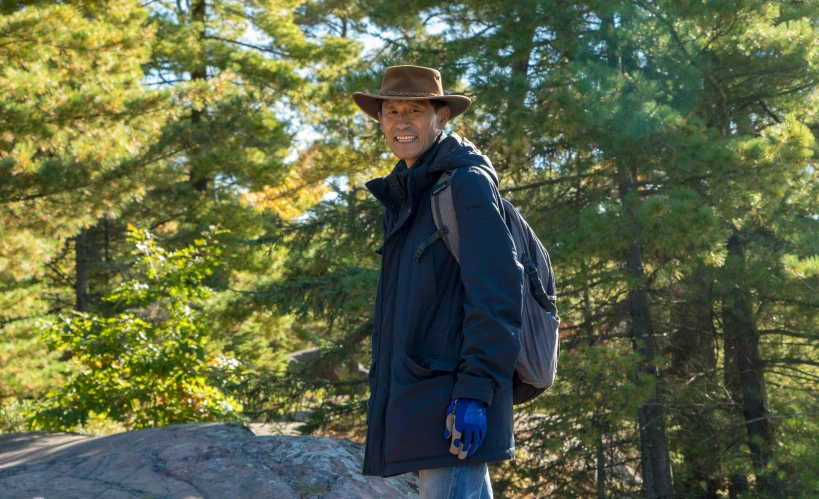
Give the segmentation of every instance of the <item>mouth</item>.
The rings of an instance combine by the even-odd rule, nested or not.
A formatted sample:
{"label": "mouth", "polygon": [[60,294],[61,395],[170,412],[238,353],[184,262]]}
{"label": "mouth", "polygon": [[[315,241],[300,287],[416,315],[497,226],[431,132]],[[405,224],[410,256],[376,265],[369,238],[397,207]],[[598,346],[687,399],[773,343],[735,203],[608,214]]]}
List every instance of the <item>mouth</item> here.
{"label": "mouth", "polygon": [[411,135],[399,135],[395,137],[395,139],[398,143],[403,143],[401,144],[414,142],[417,138],[417,136]]}

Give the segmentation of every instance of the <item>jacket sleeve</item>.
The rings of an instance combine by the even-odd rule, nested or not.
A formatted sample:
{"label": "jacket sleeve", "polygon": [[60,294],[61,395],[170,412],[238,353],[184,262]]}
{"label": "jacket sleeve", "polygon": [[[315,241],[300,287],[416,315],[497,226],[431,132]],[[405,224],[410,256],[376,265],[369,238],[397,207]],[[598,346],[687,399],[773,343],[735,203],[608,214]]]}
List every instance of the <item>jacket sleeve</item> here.
{"label": "jacket sleeve", "polygon": [[503,207],[498,189],[489,175],[477,167],[461,168],[452,180],[453,197],[459,232],[459,258],[461,277],[465,290],[462,357],[465,361],[465,370],[459,371],[452,398],[474,398],[491,404],[493,396],[499,393],[512,379],[519,351],[524,277],[523,267],[517,260],[513,239],[503,219]]}

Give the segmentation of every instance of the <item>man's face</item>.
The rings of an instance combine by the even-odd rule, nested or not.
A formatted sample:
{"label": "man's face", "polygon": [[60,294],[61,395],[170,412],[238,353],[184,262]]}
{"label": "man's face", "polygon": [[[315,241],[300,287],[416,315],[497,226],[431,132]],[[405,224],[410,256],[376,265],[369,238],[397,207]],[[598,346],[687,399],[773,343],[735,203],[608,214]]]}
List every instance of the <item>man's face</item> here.
{"label": "man's face", "polygon": [[406,161],[407,167],[412,167],[418,158],[430,148],[438,134],[444,127],[450,115],[449,107],[443,106],[437,113],[429,100],[384,100],[378,117],[387,142],[395,156]]}

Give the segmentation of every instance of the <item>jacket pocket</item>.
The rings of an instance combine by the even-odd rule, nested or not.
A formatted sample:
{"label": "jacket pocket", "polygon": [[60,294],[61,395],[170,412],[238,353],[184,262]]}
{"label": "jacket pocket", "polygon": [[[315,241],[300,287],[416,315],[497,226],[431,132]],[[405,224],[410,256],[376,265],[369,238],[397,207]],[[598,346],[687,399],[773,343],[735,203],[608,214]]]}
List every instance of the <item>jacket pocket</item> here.
{"label": "jacket pocket", "polygon": [[455,372],[463,359],[460,358],[442,355],[436,355],[410,348],[406,348],[405,356],[407,368],[411,373],[420,378],[426,378],[435,376],[445,372]]}

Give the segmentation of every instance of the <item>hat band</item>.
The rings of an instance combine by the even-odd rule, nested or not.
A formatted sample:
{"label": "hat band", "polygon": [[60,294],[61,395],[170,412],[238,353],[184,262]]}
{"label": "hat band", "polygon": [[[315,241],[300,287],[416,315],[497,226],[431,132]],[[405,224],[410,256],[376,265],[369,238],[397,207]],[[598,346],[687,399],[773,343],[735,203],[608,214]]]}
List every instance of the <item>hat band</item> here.
{"label": "hat band", "polygon": [[394,96],[417,97],[426,97],[430,96],[435,97],[444,97],[443,94],[427,92],[406,92],[390,91],[385,92],[379,92],[378,95],[383,96]]}

